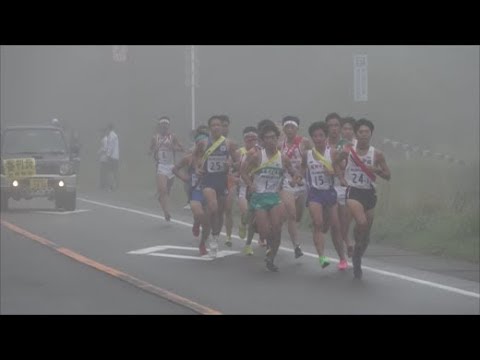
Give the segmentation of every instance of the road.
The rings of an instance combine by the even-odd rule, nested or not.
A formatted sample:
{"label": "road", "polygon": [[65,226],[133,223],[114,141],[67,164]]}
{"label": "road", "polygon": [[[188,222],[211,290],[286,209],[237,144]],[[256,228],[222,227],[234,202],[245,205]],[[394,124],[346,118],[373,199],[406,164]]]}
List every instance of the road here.
{"label": "road", "polygon": [[[266,271],[263,260],[263,249],[254,244],[255,256],[247,257],[241,253],[243,241],[236,238],[231,249],[222,246],[221,258],[213,259],[199,257],[191,231],[190,211],[178,210],[170,223],[164,222],[156,203],[147,196],[140,197],[119,193],[79,193],[77,211],[64,213],[54,211],[51,203],[40,199],[28,202],[12,203],[12,209],[1,214],[1,314],[59,314],[63,313],[114,314],[480,314],[479,267],[475,264],[416,254],[376,245],[369,246],[364,263],[364,278],[360,281],[353,279],[351,268],[345,272],[338,271],[335,262],[325,269],[320,268],[309,233],[301,233],[305,256],[295,260],[285,225],[282,246],[276,261],[280,269],[277,274]],[[330,243],[326,255],[336,260]]]}

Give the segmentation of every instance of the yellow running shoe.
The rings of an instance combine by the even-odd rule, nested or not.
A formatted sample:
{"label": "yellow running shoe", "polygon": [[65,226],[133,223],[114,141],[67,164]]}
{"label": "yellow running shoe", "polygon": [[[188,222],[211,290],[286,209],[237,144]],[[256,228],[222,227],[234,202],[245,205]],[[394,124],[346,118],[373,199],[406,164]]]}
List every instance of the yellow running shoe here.
{"label": "yellow running shoe", "polygon": [[245,245],[245,246],[243,251],[245,255],[250,256],[254,255],[254,253],[252,247],[249,245]]}
{"label": "yellow running shoe", "polygon": [[238,233],[240,238],[243,240],[246,238],[246,225],[242,223],[239,226],[239,233]]}

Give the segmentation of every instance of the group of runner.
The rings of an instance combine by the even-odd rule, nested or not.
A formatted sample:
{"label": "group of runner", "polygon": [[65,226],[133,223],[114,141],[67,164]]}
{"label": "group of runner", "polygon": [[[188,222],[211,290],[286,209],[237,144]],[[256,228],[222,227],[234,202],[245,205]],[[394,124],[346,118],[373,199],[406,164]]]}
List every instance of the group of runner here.
{"label": "group of runner", "polygon": [[[194,146],[175,164],[175,152],[184,150],[176,136],[170,132],[170,119],[164,116],[158,120],[157,131],[152,139],[150,150],[154,157],[157,171],[157,195],[166,220],[170,220],[168,197],[174,177],[178,177],[187,184],[190,206],[194,219],[192,231],[195,237],[200,237],[199,247],[200,255],[216,257],[219,249],[219,237],[224,221],[227,235],[225,245],[230,248],[233,225],[232,209],[236,199],[240,210],[239,237],[246,240],[243,251],[245,255],[253,255],[252,242],[255,233],[259,233],[259,244],[265,248],[265,262],[268,270],[276,272],[279,268],[273,263],[280,246],[282,227],[286,223],[296,259],[303,255],[298,235],[298,225],[307,206],[312,222],[313,240],[322,269],[330,265],[325,253],[325,235],[329,230],[339,260],[338,268],[345,271],[348,267],[348,257],[352,259],[354,278],[362,278],[361,259],[368,245],[376,201],[375,185],[377,176],[389,181],[390,171],[381,152],[369,144],[375,127],[368,119],[341,118],[337,113],[331,113],[322,121],[315,122],[308,127],[309,139],[299,135],[300,120],[294,116],[286,116],[279,125],[268,119],[260,121],[256,126],[249,126],[243,129],[243,146],[239,147],[228,135],[230,122],[227,115],[214,115],[208,121],[208,126],[199,126],[194,133]],[[354,243],[349,237],[349,225],[354,218]]]}

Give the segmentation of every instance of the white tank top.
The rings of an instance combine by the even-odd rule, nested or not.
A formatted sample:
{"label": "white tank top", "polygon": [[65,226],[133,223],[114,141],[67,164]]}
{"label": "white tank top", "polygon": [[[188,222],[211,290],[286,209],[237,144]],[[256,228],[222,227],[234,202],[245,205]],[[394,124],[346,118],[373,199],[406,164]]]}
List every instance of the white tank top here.
{"label": "white tank top", "polygon": [[[263,168],[254,173],[254,177],[253,182],[256,193],[276,193],[280,191],[281,184],[283,179],[283,174],[284,172],[281,154],[279,154],[278,158],[274,162]],[[268,161],[268,159],[265,148],[260,151],[262,155],[261,166]]]}
{"label": "white tank top", "polygon": [[173,144],[173,138],[172,134],[165,136],[157,135],[157,139],[156,137],[158,151],[157,152],[157,159],[159,164],[170,165],[174,165]]}
{"label": "white tank top", "polygon": [[[370,179],[362,170],[359,166],[357,166],[353,160],[352,155],[349,153],[345,170],[345,180],[349,186],[361,189],[370,189],[375,187],[375,183],[373,183]],[[374,166],[374,158],[375,148],[372,146],[370,146],[368,152],[363,156],[359,156],[360,160],[365,164],[370,166]],[[353,148],[357,151],[357,145]]]}
{"label": "white tank top", "polygon": [[[325,190],[330,189],[333,185],[333,176],[329,175],[323,164],[315,158],[313,154],[313,150],[307,150],[307,157],[308,185],[319,190]],[[326,149],[324,155],[327,161],[331,162],[330,149]]]}

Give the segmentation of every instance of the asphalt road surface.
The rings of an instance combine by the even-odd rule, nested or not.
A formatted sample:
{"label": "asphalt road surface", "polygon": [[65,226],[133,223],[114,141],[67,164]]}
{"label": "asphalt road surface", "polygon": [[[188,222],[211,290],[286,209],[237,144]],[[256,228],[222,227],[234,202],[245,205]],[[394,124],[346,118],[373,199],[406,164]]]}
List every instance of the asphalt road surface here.
{"label": "asphalt road surface", "polygon": [[5,314],[480,314],[479,264],[422,255],[373,244],[368,248],[364,262],[364,278],[360,281],[354,280],[351,268],[343,272],[338,270],[335,253],[328,239],[327,255],[334,260],[328,268],[320,269],[310,234],[303,232],[300,237],[305,256],[295,260],[284,224],[282,245],[275,263],[281,268],[278,273],[267,272],[264,265],[264,249],[254,243],[255,256],[249,257],[242,254],[243,240],[233,239],[233,248],[226,248],[222,236],[220,257],[216,259],[198,256],[197,244],[191,233],[191,216],[189,211],[180,209],[173,213],[173,222],[165,222],[155,201],[150,197],[115,192],[80,194],[75,212],[58,212],[53,209],[53,204],[43,199],[17,202],[11,201],[11,210],[1,213],[1,296],[0,313]]}

